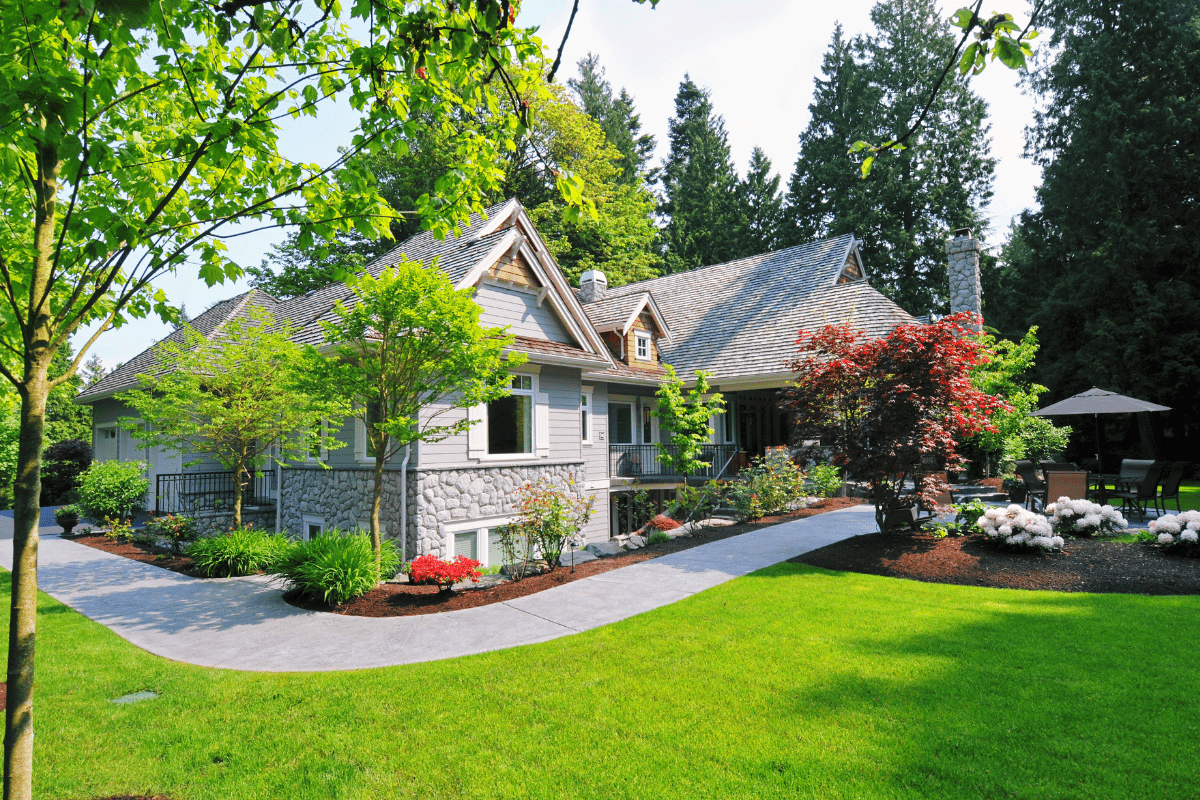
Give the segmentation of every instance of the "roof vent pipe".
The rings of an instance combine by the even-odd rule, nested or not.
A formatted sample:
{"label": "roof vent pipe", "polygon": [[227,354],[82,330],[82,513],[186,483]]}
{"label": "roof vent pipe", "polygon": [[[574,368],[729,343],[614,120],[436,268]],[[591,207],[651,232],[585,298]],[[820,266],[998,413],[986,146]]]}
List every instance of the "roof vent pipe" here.
{"label": "roof vent pipe", "polygon": [[581,276],[580,280],[581,300],[585,303],[593,303],[603,299],[607,289],[607,279],[603,272],[596,270],[586,270]]}

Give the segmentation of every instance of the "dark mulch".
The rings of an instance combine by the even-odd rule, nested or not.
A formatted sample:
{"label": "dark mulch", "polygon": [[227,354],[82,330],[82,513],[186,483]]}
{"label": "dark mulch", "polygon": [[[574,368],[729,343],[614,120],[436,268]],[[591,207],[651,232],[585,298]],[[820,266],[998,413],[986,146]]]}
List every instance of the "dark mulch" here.
{"label": "dark mulch", "polygon": [[166,549],[147,546],[132,542],[121,543],[111,540],[100,534],[67,538],[93,548],[194,577],[199,577],[194,570],[194,562],[186,556],[176,556]]}
{"label": "dark mulch", "polygon": [[437,613],[482,606],[518,598],[614,569],[745,533],[763,527],[860,504],[862,500],[855,498],[830,498],[808,508],[784,515],[763,518],[754,522],[711,528],[695,536],[678,538],[621,555],[601,559],[576,566],[574,574],[567,568],[559,568],[546,575],[528,577],[520,581],[500,583],[492,588],[442,593],[435,586],[417,586],[406,584],[382,584],[361,597],[340,606],[331,608],[288,593],[283,597],[286,601],[301,608],[352,616],[377,617],[404,616]]}
{"label": "dark mulch", "polygon": [[980,536],[935,538],[927,535],[873,534],[854,537],[796,557],[790,561],[829,569],[904,578],[930,582],[989,587],[1047,590],[1070,592],[1127,593],[1154,595],[1200,594],[1200,560],[1173,556],[1145,544],[1070,539],[1062,553],[1039,554],[1001,550]]}

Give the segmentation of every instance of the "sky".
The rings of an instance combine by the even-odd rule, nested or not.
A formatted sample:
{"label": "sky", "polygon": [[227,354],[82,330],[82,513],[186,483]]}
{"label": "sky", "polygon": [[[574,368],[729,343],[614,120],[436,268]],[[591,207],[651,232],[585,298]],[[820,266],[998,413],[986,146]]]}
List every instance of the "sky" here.
{"label": "sky", "polygon": [[[872,0],[825,2],[773,0],[662,0],[656,8],[626,0],[582,0],[559,69],[560,82],[576,74],[576,62],[588,52],[597,53],[615,92],[622,86],[632,94],[645,131],[656,136],[659,160],[667,153],[667,122],[673,112],[675,95],[685,73],[710,91],[715,110],[724,117],[734,161],[743,174],[754,146],[763,148],[786,185],[798,152],[798,137],[808,121],[814,83],[836,22],[842,23],[847,35],[870,32]],[[972,80],[974,88],[989,104],[993,156],[998,159],[993,198],[987,212],[990,221],[989,244],[1000,243],[1012,217],[1033,206],[1041,171],[1023,156],[1024,130],[1032,121],[1033,99],[1021,93],[1016,73],[996,63]],[[327,111],[319,117],[288,124],[281,141],[286,156],[308,162],[328,163],[352,135],[353,115]],[[175,303],[182,303],[193,317],[214,303],[248,289],[246,280],[207,287],[197,278],[194,266],[155,282]],[[137,320],[101,336],[94,349],[109,368],[129,359],[171,331],[156,319]],[[540,27],[540,35],[552,53],[558,47],[570,13],[571,0],[523,0],[518,24]],[[278,231],[267,231],[228,240],[231,258],[243,267],[257,265],[284,235]],[[947,17],[959,4],[942,3]]]}

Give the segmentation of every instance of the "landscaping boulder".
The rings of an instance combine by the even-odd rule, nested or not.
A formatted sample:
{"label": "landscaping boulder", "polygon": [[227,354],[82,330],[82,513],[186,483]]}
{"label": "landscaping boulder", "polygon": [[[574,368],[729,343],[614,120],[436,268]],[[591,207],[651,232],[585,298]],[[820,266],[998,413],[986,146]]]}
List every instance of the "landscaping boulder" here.
{"label": "landscaping boulder", "polygon": [[[598,560],[598,556],[586,550],[578,550],[574,552],[573,559],[576,566],[593,561]],[[569,552],[563,552],[559,558],[559,566],[569,568],[572,564],[572,554]]]}
{"label": "landscaping boulder", "polygon": [[[533,560],[526,563],[523,577],[530,577],[543,574],[550,571],[549,565],[543,560]],[[500,569],[500,574],[507,578],[511,578],[519,572],[517,565],[505,565]]]}
{"label": "landscaping boulder", "polygon": [[619,542],[613,541],[606,541],[608,542],[592,543],[587,545],[583,550],[598,557],[605,557],[618,555],[624,552],[624,549]]}
{"label": "landscaping boulder", "polygon": [[646,546],[647,540],[642,536],[638,535],[634,535],[629,538],[627,546],[634,549],[640,548]]}

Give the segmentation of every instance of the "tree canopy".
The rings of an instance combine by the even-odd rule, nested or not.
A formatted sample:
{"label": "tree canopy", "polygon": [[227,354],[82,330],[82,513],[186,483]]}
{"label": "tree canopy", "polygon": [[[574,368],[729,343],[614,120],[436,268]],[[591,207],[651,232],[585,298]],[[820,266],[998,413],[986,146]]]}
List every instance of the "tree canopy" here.
{"label": "tree canopy", "polygon": [[985,102],[969,88],[967,77],[951,73],[934,98],[930,118],[899,153],[877,161],[867,177],[847,168],[845,154],[855,141],[894,138],[919,112],[941,78],[941,63],[953,51],[955,39],[932,0],[891,0],[875,4],[871,14],[877,33],[847,40],[840,26],[836,28],[815,85],[810,122],[800,136],[800,152],[788,186],[786,222],[781,238],[788,245],[850,232],[860,237],[869,256],[873,285],[914,315],[948,311],[945,235],[952,229],[968,226],[978,231],[987,225],[983,211],[990,198],[995,161],[989,155]]}

